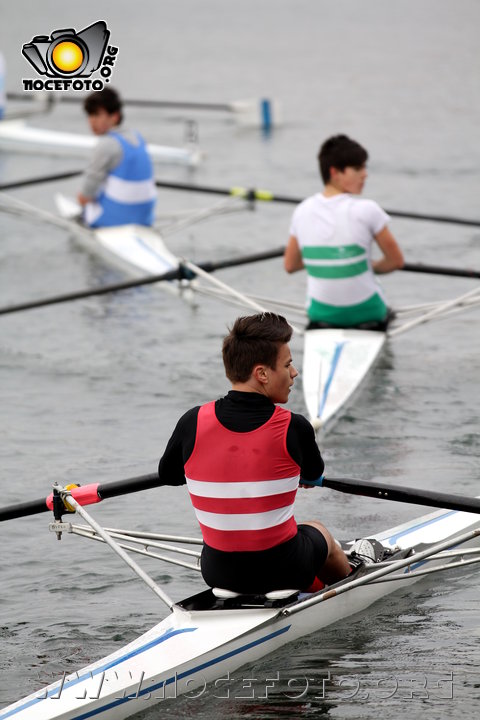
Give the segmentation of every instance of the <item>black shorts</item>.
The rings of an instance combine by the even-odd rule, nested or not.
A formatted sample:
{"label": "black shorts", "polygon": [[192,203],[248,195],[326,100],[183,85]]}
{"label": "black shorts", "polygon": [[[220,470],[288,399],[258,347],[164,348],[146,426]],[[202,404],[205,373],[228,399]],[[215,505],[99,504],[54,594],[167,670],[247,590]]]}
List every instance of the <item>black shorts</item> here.
{"label": "black shorts", "polygon": [[390,322],[395,318],[395,312],[389,308],[387,308],[387,314],[383,320],[365,322],[355,325],[346,327],[333,324],[327,322],[310,320],[305,330],[321,329],[338,328],[348,329],[363,330],[386,331]]}
{"label": "black shorts", "polygon": [[297,535],[288,541],[268,550],[252,552],[223,552],[204,545],[201,558],[201,569],[204,580],[211,587],[218,587],[245,594],[263,594],[272,590],[289,589],[307,590],[325,563],[328,553],[327,543],[322,533],[311,525],[299,525]]}

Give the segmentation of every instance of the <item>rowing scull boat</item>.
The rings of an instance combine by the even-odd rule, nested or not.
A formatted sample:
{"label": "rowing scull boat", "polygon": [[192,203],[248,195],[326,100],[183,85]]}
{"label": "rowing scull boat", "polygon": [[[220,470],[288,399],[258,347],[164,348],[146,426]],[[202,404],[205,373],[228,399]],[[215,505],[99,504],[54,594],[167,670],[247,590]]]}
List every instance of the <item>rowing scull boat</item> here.
{"label": "rowing scull boat", "polygon": [[[403,323],[385,331],[335,328],[306,330],[304,341],[303,372],[303,383],[304,397],[310,420],[315,429],[325,431],[330,429],[342,410],[346,407],[376,362],[388,338],[392,338],[423,323],[449,316],[465,308],[480,306],[480,288],[477,287],[452,300],[396,311],[398,317],[405,316]],[[412,312],[417,315],[412,319],[405,319]]]}
{"label": "rowing scull boat", "polygon": [[303,363],[303,385],[304,397],[310,420],[316,430],[330,429],[340,410],[344,408],[351,399],[376,361],[386,341],[386,332],[378,331],[347,329],[314,329],[305,331]]}
{"label": "rowing scull boat", "polygon": [[[72,220],[71,225],[72,231],[86,249],[102,257],[125,272],[136,275],[140,272],[155,275],[159,275],[179,267],[179,260],[166,246],[158,232],[150,227],[132,224],[117,226],[89,229]],[[80,206],[72,199],[60,194],[55,194],[55,202],[62,218],[66,219],[78,217],[81,210]],[[166,285],[173,286],[173,282]]]}
{"label": "rowing scull boat", "polygon": [[[475,514],[440,510],[372,536],[383,544],[387,558],[379,563],[360,567],[346,580],[314,594],[302,594],[295,590],[274,592],[264,596],[240,596],[210,588],[176,604],[147,576],[147,583],[170,608],[169,616],[123,648],[1,710],[0,720],[86,720],[93,717],[102,720],[121,720],[149,707],[211,683],[246,664],[254,662],[284,645],[344,619],[365,609],[381,598],[416,581],[423,573],[480,561],[480,552],[463,548],[480,545],[480,520]],[[103,533],[115,549],[115,541],[69,496],[69,501],[93,529],[95,540]],[[75,532],[75,526],[58,522],[51,525],[51,530]],[[464,561],[469,552],[477,554]],[[148,545],[150,540],[140,540],[141,544]],[[126,553],[118,547],[116,553]]]}
{"label": "rowing scull boat", "polygon": [[[32,153],[36,152],[51,155],[67,155],[85,157],[92,151],[97,140],[94,136],[65,132],[30,126],[22,119],[0,120],[0,146],[9,151]],[[198,165],[202,157],[202,153],[196,148],[181,148],[149,144],[148,149],[153,162],[185,165],[192,167]]]}

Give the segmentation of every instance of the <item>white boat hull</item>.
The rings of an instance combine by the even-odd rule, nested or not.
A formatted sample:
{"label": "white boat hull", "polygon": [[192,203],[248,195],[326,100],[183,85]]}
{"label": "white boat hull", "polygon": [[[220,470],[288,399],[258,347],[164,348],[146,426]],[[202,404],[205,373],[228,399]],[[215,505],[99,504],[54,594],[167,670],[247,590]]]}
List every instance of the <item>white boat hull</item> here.
{"label": "white boat hull", "polygon": [[[71,225],[72,232],[85,249],[103,258],[106,262],[135,277],[142,275],[161,275],[179,268],[179,260],[166,246],[158,232],[152,228],[134,224],[93,229],[89,229],[72,220]],[[58,194],[54,198],[62,218],[69,219],[78,217],[81,210],[80,206],[71,198]],[[175,280],[159,283],[161,287],[176,294],[181,294],[188,302],[193,302],[193,292],[186,281]]]}
{"label": "white boat hull", "polygon": [[[67,155],[85,157],[92,151],[97,140],[94,136],[63,132],[29,126],[25,121],[26,120],[6,120],[0,121],[0,146],[9,151],[47,154],[63,156]],[[202,155],[198,149],[180,148],[150,144],[147,147],[153,162],[178,164],[190,166],[196,166],[200,162]]]}
{"label": "white boat hull", "polygon": [[315,329],[305,331],[302,381],[305,401],[310,420],[315,429],[325,430],[327,426],[331,426],[338,417],[341,411],[351,399],[377,358],[386,340],[386,332],[338,328],[340,329]]}
{"label": "white boat hull", "polygon": [[[416,580],[404,574],[401,579],[366,585],[330,597],[322,602],[300,609],[296,614],[286,615],[283,608],[263,607],[211,610],[188,610],[188,601],[184,601],[185,609],[177,605],[167,618],[126,647],[95,663],[0,711],[0,720],[85,720],[92,717],[102,720],[122,720],[150,706],[205,687],[206,683],[219,680],[244,665],[255,661],[289,642],[319,630],[367,608],[378,599]],[[468,513],[438,511],[374,536],[387,547],[416,548],[418,552],[432,543],[458,536],[463,531],[479,528],[479,517]],[[479,544],[477,536],[469,544]]]}

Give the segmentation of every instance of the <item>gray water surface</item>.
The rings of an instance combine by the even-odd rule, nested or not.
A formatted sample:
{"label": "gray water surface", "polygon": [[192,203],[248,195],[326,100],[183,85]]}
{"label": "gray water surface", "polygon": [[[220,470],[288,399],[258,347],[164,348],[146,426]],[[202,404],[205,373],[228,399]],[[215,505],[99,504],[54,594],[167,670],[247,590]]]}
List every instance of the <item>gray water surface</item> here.
{"label": "gray water surface", "polygon": [[[369,177],[364,194],[390,209],[479,218],[480,115],[478,41],[480,6],[473,0],[387,3],[367,0],[225,3],[218,0],[127,3],[122,1],[103,7],[88,0],[75,10],[49,1],[36,5],[19,0],[0,9],[2,45],[8,68],[7,89],[18,92],[28,67],[19,50],[34,35],[105,19],[120,50],[113,83],[127,97],[220,102],[268,96],[282,103],[284,125],[269,135],[238,127],[230,115],[128,109],[127,120],[154,143],[183,145],[188,120],[195,117],[205,161],[196,171],[177,167],[158,168],[156,177],[201,185],[261,187],[300,198],[320,189],[315,157],[322,140],[332,133],[347,132],[370,150]],[[0,317],[0,341],[2,505],[48,495],[52,482],[104,482],[153,472],[177,419],[188,407],[221,396],[228,388],[220,358],[221,340],[239,309],[203,297],[196,309],[157,288],[148,288]],[[225,699],[207,693],[145,712],[143,718],[278,718],[372,718],[478,716],[480,574],[467,568],[426,581],[333,628],[303,640],[237,673]],[[415,329],[391,342],[354,403],[320,444],[330,476],[348,476],[469,495],[479,494],[479,425],[480,347],[477,310]],[[68,536],[59,543],[47,528],[47,515],[6,523],[1,527],[2,579],[0,594],[0,705],[14,701],[56,677],[117,649],[164,617],[164,609],[105,548]],[[122,274],[86,252],[62,230],[31,219],[0,215],[0,306],[124,279]],[[169,237],[170,249],[195,261],[224,259],[285,244],[293,205],[262,204],[254,211],[219,217]],[[296,518],[319,517],[340,537],[364,536],[422,514],[422,508],[312,491],[299,494]],[[161,488],[95,505],[91,512],[101,524],[187,534],[197,533],[185,488]],[[390,224],[409,261],[480,269],[480,232],[477,228],[395,219]],[[304,276],[286,277],[279,260],[218,272],[218,277],[240,290],[303,302]],[[452,298],[474,288],[474,281],[397,272],[382,281],[393,307]],[[1,153],[0,182],[82,167],[80,160]],[[203,585],[194,572],[144,563],[177,601]],[[53,192],[76,193],[76,180],[15,190],[15,197],[53,211]],[[212,205],[219,198],[160,190],[159,212]],[[65,104],[37,122],[45,127],[87,131],[80,109]],[[288,406],[304,413],[300,378]],[[302,338],[292,339],[293,360],[301,368]]]}

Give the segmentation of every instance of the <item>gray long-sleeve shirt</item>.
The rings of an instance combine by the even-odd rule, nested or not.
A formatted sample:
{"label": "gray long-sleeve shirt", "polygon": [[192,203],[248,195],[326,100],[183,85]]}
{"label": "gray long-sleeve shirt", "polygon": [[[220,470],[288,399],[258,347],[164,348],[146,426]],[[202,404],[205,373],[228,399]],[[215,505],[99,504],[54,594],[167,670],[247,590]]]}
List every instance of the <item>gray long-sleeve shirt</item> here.
{"label": "gray long-sleeve shirt", "polygon": [[[120,143],[110,135],[106,134],[99,137],[98,141],[93,151],[88,165],[83,176],[81,192],[85,197],[94,199],[99,194],[104,183],[108,175],[114,168],[118,166],[122,159],[123,153]],[[130,129],[117,127],[113,130],[123,137],[130,143],[136,145],[138,144],[138,137],[136,133]]]}

